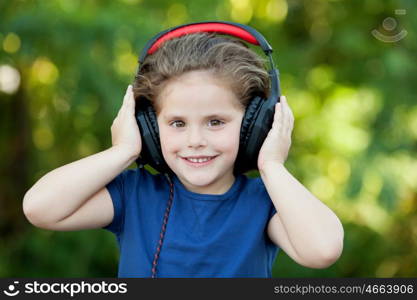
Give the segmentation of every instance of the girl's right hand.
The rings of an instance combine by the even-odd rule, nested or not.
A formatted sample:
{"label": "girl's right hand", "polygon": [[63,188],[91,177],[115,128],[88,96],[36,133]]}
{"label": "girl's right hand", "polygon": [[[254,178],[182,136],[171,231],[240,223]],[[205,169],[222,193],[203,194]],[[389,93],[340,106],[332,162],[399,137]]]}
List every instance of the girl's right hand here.
{"label": "girl's right hand", "polygon": [[135,100],[133,94],[132,86],[129,85],[125,94],[122,105],[116,117],[113,122],[111,127],[112,143],[113,147],[119,147],[124,150],[131,155],[136,158],[138,157],[141,151],[142,145],[141,137],[139,128],[136,121],[135,114]]}

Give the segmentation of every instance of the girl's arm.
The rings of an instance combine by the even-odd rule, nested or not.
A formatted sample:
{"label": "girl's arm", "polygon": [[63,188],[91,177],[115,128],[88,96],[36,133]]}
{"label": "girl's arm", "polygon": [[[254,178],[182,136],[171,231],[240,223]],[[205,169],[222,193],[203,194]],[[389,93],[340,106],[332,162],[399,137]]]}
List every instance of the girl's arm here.
{"label": "girl's arm", "polygon": [[299,182],[292,176],[282,164],[271,164],[266,164],[260,172],[262,179],[274,205],[278,212],[270,219],[268,227],[268,234],[271,240],[282,248],[291,257],[298,263],[304,266],[314,268],[324,268],[334,263],[342,253],[344,233],[342,225],[337,216],[325,205],[313,195]]}
{"label": "girl's arm", "polygon": [[141,148],[141,142],[140,133],[134,117],[134,102],[133,95],[130,85],[118,114],[111,127],[112,135],[112,147],[106,150],[60,167],[46,174],[33,185],[26,193],[23,200],[23,211],[30,222],[36,226],[48,229],[59,230],[75,230],[101,227],[110,223],[113,218],[113,207],[110,196],[105,186],[133,162],[139,155]]}
{"label": "girl's arm", "polygon": [[[24,213],[29,221],[34,225],[42,228],[56,230],[65,230],[80,229],[103,226],[111,222],[113,218],[113,208],[110,196],[107,191],[102,190],[110,181],[130,165],[134,157],[123,148],[116,146],[106,150],[58,168],[46,174],[40,179],[26,192],[23,202],[23,207]],[[65,220],[65,223],[69,223],[69,216],[77,218],[79,223],[84,224],[84,226],[78,226],[71,221],[72,226],[67,226],[63,227],[57,224]],[[79,218],[75,213],[83,206],[83,217]],[[91,197],[95,199],[87,207],[86,202],[89,201]]]}

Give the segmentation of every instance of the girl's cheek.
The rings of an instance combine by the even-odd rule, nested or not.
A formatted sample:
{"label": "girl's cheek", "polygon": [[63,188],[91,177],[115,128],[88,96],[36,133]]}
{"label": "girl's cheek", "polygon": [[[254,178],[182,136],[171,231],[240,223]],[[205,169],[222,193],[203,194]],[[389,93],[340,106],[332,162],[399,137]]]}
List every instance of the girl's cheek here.
{"label": "girl's cheek", "polygon": [[181,149],[181,145],[183,145],[183,143],[181,137],[181,136],[173,134],[166,134],[162,132],[161,133],[160,138],[161,136],[161,147],[167,151],[171,152],[173,151],[177,151]]}
{"label": "girl's cheek", "polygon": [[218,146],[218,148],[224,151],[231,152],[237,152],[239,146],[240,132],[235,130],[236,131],[228,132],[221,132],[223,133],[215,135],[215,140],[214,144]]}

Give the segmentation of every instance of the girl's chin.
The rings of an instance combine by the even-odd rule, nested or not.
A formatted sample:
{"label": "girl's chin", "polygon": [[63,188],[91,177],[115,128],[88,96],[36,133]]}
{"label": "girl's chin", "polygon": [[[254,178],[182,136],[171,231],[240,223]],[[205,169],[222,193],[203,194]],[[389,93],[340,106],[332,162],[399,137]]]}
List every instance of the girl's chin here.
{"label": "girl's chin", "polygon": [[176,175],[180,175],[179,177],[184,184],[185,181],[187,185],[192,186],[198,188],[203,188],[208,186],[212,184],[215,178],[215,176],[209,175],[207,171],[206,173],[201,172],[201,174],[188,174],[184,173],[178,174]]}

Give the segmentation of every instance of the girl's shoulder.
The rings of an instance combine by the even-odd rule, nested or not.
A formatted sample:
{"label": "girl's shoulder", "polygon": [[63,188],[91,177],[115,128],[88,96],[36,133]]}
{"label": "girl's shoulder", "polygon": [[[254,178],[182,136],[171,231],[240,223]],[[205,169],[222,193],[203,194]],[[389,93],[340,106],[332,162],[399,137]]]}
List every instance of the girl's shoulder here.
{"label": "girl's shoulder", "polygon": [[249,189],[256,192],[265,191],[266,189],[264,184],[260,176],[255,176],[257,177],[252,176],[242,175],[244,177],[243,179],[243,183],[246,189]]}
{"label": "girl's shoulder", "polygon": [[263,212],[268,214],[268,220],[274,215],[276,211],[262,179],[259,175],[258,177],[244,175],[244,186],[242,189],[241,196],[246,200],[242,202],[245,203],[255,211],[259,213]]}

